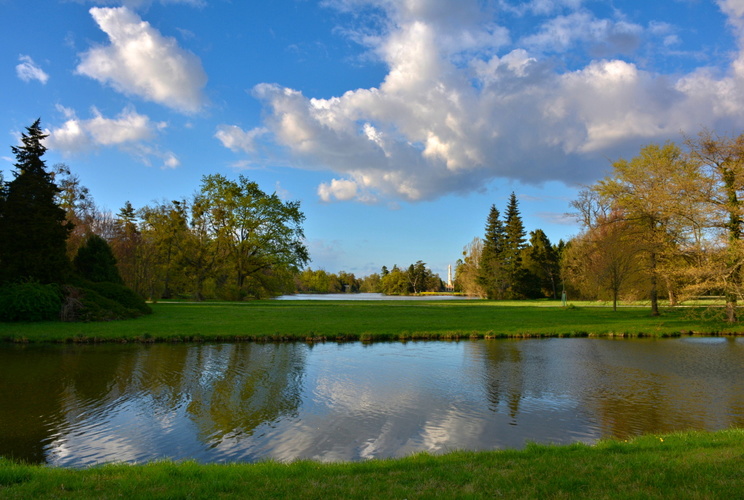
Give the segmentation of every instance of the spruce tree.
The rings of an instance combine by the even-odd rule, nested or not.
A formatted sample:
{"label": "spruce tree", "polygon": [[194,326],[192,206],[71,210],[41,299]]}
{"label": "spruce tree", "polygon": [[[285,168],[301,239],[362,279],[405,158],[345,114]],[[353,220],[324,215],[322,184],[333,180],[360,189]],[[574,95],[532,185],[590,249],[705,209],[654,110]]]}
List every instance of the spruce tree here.
{"label": "spruce tree", "polygon": [[479,264],[479,270],[478,283],[484,288],[487,298],[492,299],[497,299],[504,298],[505,285],[503,273],[503,255],[505,239],[504,227],[498,209],[492,204],[487,220],[482,252]]}
{"label": "spruce tree", "polygon": [[502,255],[507,291],[506,297],[511,299],[524,297],[524,286],[528,278],[522,263],[522,252],[525,247],[525,238],[526,234],[518,206],[518,201],[513,191],[510,197],[505,216],[504,231],[504,245]]}
{"label": "spruce tree", "polygon": [[28,279],[46,283],[61,282],[70,270],[70,263],[66,253],[66,241],[73,225],[67,221],[65,211],[54,201],[59,191],[42,158],[47,149],[42,142],[47,137],[40,128],[38,118],[22,135],[22,145],[11,149],[16,158],[14,179],[6,184],[0,219],[0,282],[10,282]]}

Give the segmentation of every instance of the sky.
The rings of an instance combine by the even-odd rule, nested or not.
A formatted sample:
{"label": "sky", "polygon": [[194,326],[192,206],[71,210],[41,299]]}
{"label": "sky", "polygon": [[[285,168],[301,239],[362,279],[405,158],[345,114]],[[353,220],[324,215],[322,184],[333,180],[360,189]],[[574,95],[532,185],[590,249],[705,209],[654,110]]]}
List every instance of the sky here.
{"label": "sky", "polygon": [[744,0],[159,0],[0,0],[0,62],[0,133],[8,148],[0,151],[0,167],[6,180],[11,179],[14,159],[10,148],[37,117],[48,134],[46,164],[66,163],[90,191],[98,207],[116,213],[128,200],[137,208],[160,201],[188,198],[198,190],[203,175],[245,176],[284,199],[301,202],[311,268],[363,276],[394,265],[407,266],[421,260],[443,278],[473,238],[482,236],[491,204],[504,213],[511,192],[516,194],[526,230],[543,229],[553,243],[580,233],[580,226],[567,213],[580,188],[609,174],[613,161],[635,156],[644,144],[680,141],[706,128],[722,135],[739,135],[744,127]]}

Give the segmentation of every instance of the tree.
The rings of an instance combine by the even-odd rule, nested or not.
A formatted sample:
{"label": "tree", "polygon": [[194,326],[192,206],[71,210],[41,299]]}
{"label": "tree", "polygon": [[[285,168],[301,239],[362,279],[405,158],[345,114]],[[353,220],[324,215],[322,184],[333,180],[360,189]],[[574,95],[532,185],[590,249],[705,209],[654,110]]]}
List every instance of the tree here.
{"label": "tree", "polygon": [[706,211],[710,218],[705,225],[723,232],[725,252],[724,259],[712,259],[716,264],[712,266],[706,266],[710,272],[706,273],[709,284],[722,290],[725,295],[727,318],[730,323],[738,320],[736,309],[738,297],[741,293],[744,280],[742,237],[744,233],[744,202],[741,198],[744,194],[744,134],[734,137],[717,136],[707,130],[702,130],[696,139],[686,140],[691,160],[695,162],[699,173],[705,181],[704,185],[708,187],[703,193],[709,207]]}
{"label": "tree", "polygon": [[515,193],[512,191],[507,207],[505,215],[504,232],[504,239],[502,255],[502,259],[507,285],[507,298],[522,298],[527,295],[525,292],[526,285],[529,277],[522,264],[522,252],[525,247],[525,238],[526,234],[518,206],[518,202]]}
{"label": "tree", "polygon": [[679,147],[671,142],[661,146],[652,143],[642,148],[639,155],[629,161],[621,159],[614,163],[612,174],[598,183],[594,188],[599,195],[607,199],[615,211],[615,217],[607,223],[628,222],[626,230],[632,232],[646,257],[646,270],[649,280],[649,295],[651,303],[652,315],[659,315],[658,300],[659,279],[664,277],[662,263],[673,259],[679,252],[679,247],[689,236],[690,222],[697,218],[697,208],[700,203],[700,184],[695,165],[684,157]]}
{"label": "tree", "polygon": [[627,221],[617,219],[612,223],[599,218],[595,224],[570,242],[563,256],[562,269],[567,281],[581,290],[584,297],[589,299],[608,298],[613,302],[613,310],[617,310],[617,304],[621,294],[637,280],[640,266],[638,257],[640,250],[640,243],[631,230]]}
{"label": "tree", "polygon": [[483,242],[480,238],[476,237],[463,250],[463,259],[459,259],[457,263],[455,276],[455,290],[463,293],[469,296],[485,297],[486,293],[479,279],[480,265],[483,248]]}
{"label": "tree", "polygon": [[69,257],[73,258],[88,236],[94,232],[97,219],[97,210],[92,196],[88,188],[82,185],[79,176],[73,173],[68,165],[61,163],[53,166],[52,178],[59,188],[59,192],[56,198],[56,203],[65,211],[67,220],[74,226],[67,239],[67,252]]}
{"label": "tree", "polygon": [[523,261],[525,269],[534,276],[541,291],[543,297],[550,297],[557,300],[558,283],[560,272],[559,256],[547,236],[540,228],[530,233],[530,244],[525,249]]}
{"label": "tree", "polygon": [[0,283],[28,279],[37,280],[42,283],[61,283],[70,270],[70,263],[66,250],[66,241],[73,225],[67,220],[65,212],[55,201],[60,191],[49,172],[42,157],[46,151],[43,141],[47,136],[40,127],[38,118],[22,135],[22,146],[12,146],[11,150],[16,157],[14,179],[6,185],[0,220]]}
{"label": "tree", "polygon": [[506,283],[503,267],[503,255],[505,240],[505,233],[498,209],[492,204],[487,219],[484,237],[478,265],[479,272],[478,283],[484,290],[487,298],[492,299],[503,298],[505,293]]}
{"label": "tree", "polygon": [[73,261],[75,271],[82,277],[90,281],[97,282],[108,282],[112,283],[123,284],[123,281],[118,271],[116,259],[108,243],[98,235],[92,234],[86,239],[84,244],[79,249]]}
{"label": "tree", "polygon": [[303,242],[304,234],[302,227],[305,217],[301,211],[299,202],[282,202],[276,193],[267,196],[257,185],[241,175],[237,182],[228,180],[224,176],[217,174],[203,177],[200,193],[204,200],[206,217],[209,221],[210,227],[232,268],[233,282],[239,292],[256,296],[273,291],[265,287],[267,274],[290,268],[302,268],[309,260],[308,252]]}

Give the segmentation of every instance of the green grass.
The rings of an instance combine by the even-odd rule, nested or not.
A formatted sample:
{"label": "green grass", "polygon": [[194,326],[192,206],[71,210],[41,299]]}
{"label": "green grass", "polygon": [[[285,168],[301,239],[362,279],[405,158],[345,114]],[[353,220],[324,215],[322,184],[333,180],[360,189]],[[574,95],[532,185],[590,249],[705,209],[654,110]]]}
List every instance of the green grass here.
{"label": "green grass", "polygon": [[651,317],[648,307],[624,307],[615,312],[609,307],[560,307],[560,302],[420,301],[256,301],[239,303],[160,303],[151,305],[155,313],[132,320],[91,323],[40,322],[36,323],[0,323],[0,339],[14,342],[167,341],[262,341],[307,340],[350,341],[524,337],[561,336],[675,336],[692,332],[703,334],[744,334],[744,325],[730,325],[722,321],[718,310],[698,308],[665,308],[661,317]]}
{"label": "green grass", "polygon": [[742,498],[744,490],[744,430],[726,430],[713,433],[693,432],[641,437],[628,442],[603,441],[593,446],[582,445],[558,446],[532,445],[521,451],[457,452],[439,456],[417,454],[403,459],[329,464],[304,461],[287,464],[268,462],[253,464],[203,465],[192,462],[159,462],[142,465],[104,465],[79,470],[20,464],[0,460],[0,499],[88,498],[169,499],[194,498],[291,498],[295,499],[362,498],[414,499],[425,498],[497,498],[688,499]]}

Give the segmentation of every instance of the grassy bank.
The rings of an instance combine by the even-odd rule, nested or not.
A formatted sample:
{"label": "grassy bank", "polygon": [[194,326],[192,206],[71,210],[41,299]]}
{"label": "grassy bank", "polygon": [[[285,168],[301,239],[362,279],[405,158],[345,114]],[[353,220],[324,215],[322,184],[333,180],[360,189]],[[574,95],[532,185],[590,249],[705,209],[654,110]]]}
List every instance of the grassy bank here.
{"label": "grassy bank", "polygon": [[740,498],[744,489],[744,430],[728,430],[713,433],[697,432],[641,437],[628,442],[604,441],[596,445],[547,446],[533,445],[522,451],[458,452],[440,456],[421,454],[398,460],[376,460],[358,463],[321,464],[313,462],[206,465],[164,462],[141,465],[110,465],[78,470],[22,465],[0,460],[0,497],[5,499],[84,498],[282,498],[305,499],[334,498],[596,498],[666,498],[685,499]]}
{"label": "grassy bank", "polygon": [[651,317],[648,308],[628,307],[614,311],[607,307],[559,307],[557,303],[539,302],[517,305],[485,301],[257,301],[240,303],[160,303],[152,305],[154,314],[132,320],[91,323],[42,322],[38,323],[0,323],[0,339],[15,342],[165,341],[318,340],[336,341],[483,338],[547,336],[674,336],[691,332],[703,334],[744,334],[744,325],[730,325],[708,310],[692,308],[666,309],[661,317]]}

